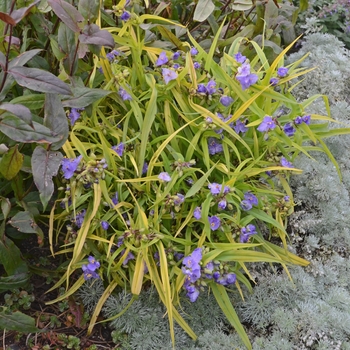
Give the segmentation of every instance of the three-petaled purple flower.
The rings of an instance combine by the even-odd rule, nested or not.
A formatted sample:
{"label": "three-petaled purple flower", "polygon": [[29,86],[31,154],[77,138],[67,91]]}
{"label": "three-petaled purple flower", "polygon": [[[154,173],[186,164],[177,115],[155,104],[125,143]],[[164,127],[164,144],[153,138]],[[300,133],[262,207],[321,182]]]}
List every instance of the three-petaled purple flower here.
{"label": "three-petaled purple flower", "polygon": [[293,164],[286,159],[286,158],[282,156],[280,162],[283,167],[290,168],[294,168]]}
{"label": "three-petaled purple flower", "polygon": [[79,228],[81,228],[82,225],[86,214],[86,210],[85,209],[81,210],[78,214],[76,214],[74,221],[75,225]]}
{"label": "three-petaled purple flower", "polygon": [[130,100],[131,102],[132,98],[131,95],[124,89],[120,87],[118,93],[119,95],[122,99],[124,101]]}
{"label": "three-petaled purple flower", "polygon": [[214,231],[218,229],[221,225],[221,221],[219,217],[217,216],[210,216],[212,217],[208,217],[208,219],[210,226],[211,230]]}
{"label": "three-petaled purple flower", "polygon": [[216,82],[214,80],[210,80],[207,84],[206,89],[207,89],[207,93],[210,95],[214,94],[216,91]]}
{"label": "three-petaled purple flower", "polygon": [[162,72],[163,78],[165,82],[166,85],[171,81],[176,79],[178,76],[178,74],[173,70],[166,68],[162,68]]}
{"label": "three-petaled purple flower", "polygon": [[288,137],[292,137],[295,134],[296,130],[293,126],[293,124],[292,123],[288,123],[284,125],[283,129],[285,133]]}
{"label": "three-petaled purple flower", "polygon": [[279,69],[278,67],[277,74],[278,76],[283,78],[284,77],[288,74],[288,68],[284,67],[280,67]]}
{"label": "three-petaled purple flower", "polygon": [[158,175],[158,179],[163,181],[166,182],[167,182],[171,181],[171,177],[170,176],[167,172],[162,172]]}
{"label": "three-petaled purple flower", "polygon": [[244,194],[244,198],[241,202],[240,205],[242,209],[242,210],[247,211],[251,210],[253,206],[257,206],[258,204],[258,198],[253,194],[249,192],[245,192]]}
{"label": "three-petaled purple flower", "polygon": [[251,235],[257,234],[256,228],[253,224],[249,224],[245,227],[241,228],[240,242],[243,243],[249,242],[248,241]]}
{"label": "three-petaled purple flower", "polygon": [[270,80],[270,84],[273,86],[275,86],[279,83],[279,79],[275,77],[272,77]]}
{"label": "three-petaled purple flower", "polygon": [[166,52],[164,51],[162,52],[161,52],[158,58],[155,63],[155,66],[160,66],[167,63],[168,61],[168,57],[167,59]]}
{"label": "three-petaled purple flower", "polygon": [[246,60],[246,56],[243,56],[239,51],[238,53],[234,55],[236,61],[239,63],[243,64]]}
{"label": "three-petaled purple flower", "polygon": [[122,143],[117,144],[119,145],[113,146],[112,145],[112,150],[116,152],[120,157],[123,155],[125,147],[124,143],[120,142]]}
{"label": "three-petaled purple flower", "polygon": [[[212,195],[217,195],[221,193],[222,189],[222,185],[217,183],[210,183],[208,186]],[[230,187],[228,186],[224,186],[223,193],[224,194],[226,194],[230,192]]]}
{"label": "three-petaled purple flower", "polygon": [[76,121],[80,118],[80,111],[85,109],[83,108],[71,108],[71,110],[68,116],[69,119],[72,126],[74,125]]}
{"label": "three-petaled purple flower", "polygon": [[263,120],[259,126],[258,126],[257,130],[261,132],[266,132],[275,128],[276,127],[276,123],[274,119],[270,116],[265,116]]}
{"label": "three-petaled purple flower", "polygon": [[88,259],[88,264],[86,265],[82,265],[82,269],[84,274],[84,279],[87,280],[91,279],[92,278],[99,278],[99,276],[96,271],[100,266],[100,264],[93,256],[89,256]]}
{"label": "three-petaled purple flower", "polygon": [[224,95],[224,97],[223,95],[220,99],[220,102],[223,106],[228,107],[231,103],[232,105],[233,100],[234,99],[229,96]]}
{"label": "three-petaled purple flower", "polygon": [[71,158],[62,159],[61,163],[62,167],[63,175],[65,179],[71,179],[69,178],[73,177],[74,173],[77,169],[80,162],[82,158],[82,155],[81,155],[76,158],[69,159]]}
{"label": "three-petaled purple flower", "polygon": [[250,64],[248,63],[243,63],[241,67],[238,68],[238,73],[236,74],[236,78],[240,83],[243,91],[244,90],[245,90],[258,81],[258,77],[255,73],[250,73]]}
{"label": "three-petaled purple flower", "polygon": [[203,84],[198,84],[197,89],[197,93],[205,94],[207,93],[207,89],[205,85]]}
{"label": "three-petaled purple flower", "polygon": [[217,139],[215,138],[209,138],[208,140],[208,144],[209,154],[214,155],[223,151],[223,147],[221,143],[217,142]]}
{"label": "three-petaled purple flower", "polygon": [[236,133],[238,134],[241,133],[239,132],[244,133],[248,131],[248,129],[245,124],[241,120],[237,120],[235,125],[233,127]]}
{"label": "three-petaled purple flower", "polygon": [[177,193],[174,197],[173,201],[175,206],[179,206],[180,205],[184,202],[185,198],[185,196],[183,194],[179,193]]}
{"label": "three-petaled purple flower", "polygon": [[222,210],[224,210],[226,208],[227,204],[227,200],[225,198],[221,199],[218,203],[218,208]]}
{"label": "three-petaled purple flower", "polygon": [[180,52],[175,52],[172,57],[172,60],[177,60],[180,56],[181,55]]}

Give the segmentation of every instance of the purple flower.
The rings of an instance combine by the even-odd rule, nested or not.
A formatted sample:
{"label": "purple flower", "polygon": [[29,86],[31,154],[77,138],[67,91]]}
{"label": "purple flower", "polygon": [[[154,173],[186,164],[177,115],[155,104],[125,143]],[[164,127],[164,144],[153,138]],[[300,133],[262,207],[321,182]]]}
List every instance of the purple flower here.
{"label": "purple flower", "polygon": [[258,76],[256,74],[252,73],[252,74],[242,76],[240,75],[236,75],[236,79],[240,82],[242,89],[243,90],[244,90],[248,89],[251,85],[255,84],[258,80]]}
{"label": "purple flower", "polygon": [[174,205],[177,206],[181,205],[184,201],[185,200],[185,196],[180,193],[177,193],[174,197]]}
{"label": "purple flower", "polygon": [[240,204],[240,205],[242,209],[242,210],[247,211],[251,210],[253,206],[252,205],[249,201],[245,200],[242,200]]}
{"label": "purple flower", "polygon": [[195,219],[200,220],[201,218],[201,207],[196,207],[194,211],[193,215]]}
{"label": "purple flower", "polygon": [[88,258],[88,262],[87,267],[90,271],[94,271],[98,268],[100,267],[100,264],[93,256],[89,256]]}
{"label": "purple flower", "polygon": [[208,140],[208,144],[209,154],[214,155],[223,151],[223,147],[221,143],[217,142],[217,139],[215,138],[209,138]]}
{"label": "purple flower", "polygon": [[283,198],[285,202],[289,202],[290,201],[290,197],[288,196],[284,196],[284,198]]}
{"label": "purple flower", "polygon": [[74,125],[76,121],[80,118],[80,114],[79,111],[84,109],[85,108],[80,109],[76,108],[71,108],[71,110],[68,116],[69,119],[72,126]]}
{"label": "purple flower", "polygon": [[207,89],[204,84],[198,84],[197,89],[197,93],[205,93],[205,94],[207,93]]}
{"label": "purple flower", "polygon": [[188,256],[183,259],[183,265],[188,268],[192,270],[195,270],[199,268],[200,267],[199,262],[201,261],[202,257],[202,248],[200,247],[198,248],[197,248]]}
{"label": "purple flower", "polygon": [[288,137],[292,137],[295,134],[296,130],[293,126],[292,123],[288,123],[284,125],[283,129],[285,133]]}
{"label": "purple flower", "polygon": [[95,271],[89,270],[87,266],[86,265],[82,265],[82,269],[84,274],[84,279],[87,280],[91,279],[93,278],[98,279],[99,277],[98,273]]}
{"label": "purple flower", "polygon": [[178,74],[173,70],[165,68],[162,68],[162,72],[163,78],[165,82],[166,86],[170,81],[175,80],[178,76]]}
{"label": "purple flower", "polygon": [[302,120],[305,124],[310,125],[311,117],[311,115],[306,115],[302,117]]}
{"label": "purple flower", "polygon": [[233,127],[236,133],[239,134],[240,132],[244,133],[247,132],[248,128],[246,127],[245,122],[244,124],[241,120],[237,120],[235,125]]}
{"label": "purple flower", "polygon": [[286,158],[282,156],[281,159],[281,161],[280,162],[283,167],[290,168],[294,168],[293,164],[289,162]]}
{"label": "purple flower", "polygon": [[284,67],[280,67],[279,69],[278,67],[277,74],[278,76],[283,78],[284,77],[288,74],[288,68]]}
{"label": "purple flower", "polygon": [[251,235],[257,234],[256,227],[254,225],[250,224],[245,227],[241,228],[240,242],[242,243],[246,243]]}
{"label": "purple flower", "polygon": [[279,79],[275,77],[274,77],[270,79],[270,83],[272,86],[276,86],[279,82]]}
{"label": "purple flower", "polygon": [[223,199],[219,201],[218,204],[218,208],[222,210],[224,210],[226,208],[227,204],[227,203],[226,199]]}
{"label": "purple flower", "polygon": [[110,62],[114,60],[115,57],[113,53],[111,52],[109,53],[108,54],[107,52],[106,57]]}
{"label": "purple flower", "polygon": [[194,56],[198,54],[198,50],[194,47],[193,46],[190,50],[191,55]]}
{"label": "purple flower", "polygon": [[131,95],[124,89],[120,87],[118,92],[123,101],[130,100],[131,102],[132,98]]}
{"label": "purple flower", "polygon": [[111,198],[113,204],[116,205],[119,203],[118,196],[118,192],[114,193],[116,194]]}
{"label": "purple flower", "polygon": [[65,179],[71,179],[69,178],[73,177],[74,173],[77,169],[80,162],[82,158],[82,155],[81,155],[76,158],[69,159],[71,158],[62,159],[61,163],[62,167],[63,175]]}
{"label": "purple flower", "polygon": [[176,63],[172,65],[173,70],[174,69],[178,69],[180,66],[180,64]]}
{"label": "purple flower", "polygon": [[201,66],[202,65],[198,62],[194,62],[194,67],[195,69],[199,69]]}
{"label": "purple flower", "polygon": [[101,221],[101,225],[104,230],[108,230],[109,226],[109,223],[106,221]]}
{"label": "purple flower", "polygon": [[242,66],[238,67],[237,71],[237,73],[238,71],[237,76],[248,76],[250,73],[250,64],[248,63],[243,63]]}
{"label": "purple flower", "polygon": [[232,98],[229,96],[223,96],[220,98],[220,102],[223,106],[227,107],[233,102],[233,98]]}
{"label": "purple flower", "polygon": [[216,91],[216,82],[214,80],[210,80],[207,84],[206,89],[207,89],[207,93],[210,95],[215,93]]}
{"label": "purple flower", "polygon": [[143,165],[142,172],[142,174],[146,174],[148,170],[148,164],[146,161]]}
{"label": "purple flower", "polygon": [[262,122],[257,129],[258,131],[262,132],[266,132],[275,128],[276,127],[276,123],[275,122],[271,116],[265,116]]}
{"label": "purple flower", "polygon": [[211,194],[215,195],[220,194],[222,186],[221,184],[216,183],[212,183],[208,185],[208,187],[210,190]]}
{"label": "purple flower", "polygon": [[123,21],[127,21],[131,18],[131,14],[127,11],[124,11],[120,17],[121,20]]}
{"label": "purple flower", "polygon": [[[134,257],[133,253],[129,252],[126,257],[122,264],[123,266],[127,265],[127,263],[131,260],[135,259],[135,255]],[[124,250],[120,253],[123,254],[124,254],[125,250]]]}
{"label": "purple flower", "polygon": [[181,55],[180,52],[175,52],[172,57],[172,60],[177,60],[180,56]]}
{"label": "purple flower", "polygon": [[298,116],[297,116],[294,121],[295,124],[298,125],[302,124],[303,122],[303,121],[302,117]]}
{"label": "purple flower", "polygon": [[249,192],[245,192],[244,195],[244,200],[250,201],[249,202],[253,205],[258,205],[258,198],[253,194]]}
{"label": "purple flower", "polygon": [[86,211],[85,209],[84,209],[80,211],[76,216],[74,221],[75,225],[79,228],[81,228],[82,225],[85,217]]}
{"label": "purple flower", "polygon": [[234,55],[236,61],[239,63],[243,64],[246,60],[246,56],[243,56],[239,51],[238,53]]}
{"label": "purple flower", "polygon": [[210,216],[212,217],[208,217],[208,222],[209,220],[211,230],[215,231],[216,230],[221,226],[221,221],[219,217],[215,216]]}
{"label": "purple flower", "polygon": [[189,297],[189,299],[192,303],[196,301],[199,295],[199,290],[194,286],[193,285],[193,290],[189,291],[187,291],[189,292],[185,295]]}
{"label": "purple flower", "polygon": [[121,158],[122,156],[123,155],[125,146],[124,143],[120,142],[122,143],[117,144],[119,145],[113,146],[112,145],[112,150],[114,150]]}
{"label": "purple flower", "polygon": [[158,58],[155,63],[155,66],[160,66],[167,63],[168,61],[168,57],[167,59],[166,52],[164,51],[162,52],[161,52]]}
{"label": "purple flower", "polygon": [[158,179],[159,179],[163,181],[167,182],[171,181],[171,179],[170,175],[166,172],[162,172],[158,175]]}
{"label": "purple flower", "polygon": [[236,274],[232,273],[228,273],[226,276],[227,283],[230,284],[234,284],[236,281]]}

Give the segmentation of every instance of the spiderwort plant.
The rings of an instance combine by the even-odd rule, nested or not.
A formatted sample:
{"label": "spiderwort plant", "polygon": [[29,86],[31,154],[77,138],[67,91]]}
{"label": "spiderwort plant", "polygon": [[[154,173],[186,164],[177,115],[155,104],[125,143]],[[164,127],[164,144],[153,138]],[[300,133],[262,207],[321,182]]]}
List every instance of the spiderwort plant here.
{"label": "spiderwort plant", "polygon": [[[75,246],[64,247],[73,254],[63,282],[69,283],[70,272],[87,256],[99,253],[101,265],[99,270],[109,287],[101,298],[101,304],[117,286],[138,295],[145,284],[153,283],[167,310],[171,336],[174,342],[174,319],[194,340],[196,336],[176,308],[182,295],[174,291],[184,290],[186,297],[195,302],[205,285],[209,286],[228,319],[237,330],[247,347],[251,348],[248,336],[238,321],[225,289],[250,285],[249,279],[241,271],[249,267],[247,263],[268,261],[284,264],[294,263],[304,266],[309,263],[287,251],[285,224],[293,206],[293,199],[288,184],[288,174],[302,172],[291,165],[301,149],[307,153],[314,146],[303,147],[304,141],[320,139],[328,133],[314,126],[312,120],[317,120],[317,115],[306,116],[304,106],[278,86],[282,80],[285,87],[296,75],[296,64],[289,65],[287,73],[277,69],[283,66],[283,57],[288,48],[270,64],[262,52],[250,61],[239,53],[241,38],[236,39],[218,63],[212,58],[220,35],[215,36],[211,50],[207,54],[188,33],[192,49],[185,42],[182,49],[173,52],[148,45],[142,23],[163,20],[153,15],[139,16],[131,11],[129,20],[122,21],[120,35],[114,36],[116,48],[120,55],[112,61],[102,57],[96,61],[96,68],[104,67],[104,88],[115,92],[92,106],[92,118],[83,118],[79,124],[79,133],[72,131],[64,150],[68,157],[62,168],[64,186],[58,200],[73,203],[56,209],[57,228],[63,227],[62,221],[68,221],[75,233]],[[258,228],[263,227],[263,232],[278,232],[284,249],[268,241],[270,236],[260,233]],[[86,210],[81,228],[71,222],[82,210]],[[289,196],[288,210],[279,210],[280,199]],[[126,87],[133,95],[131,100],[120,90],[120,86]],[[277,112],[286,104],[291,112],[276,116]],[[125,3],[115,10],[116,16],[121,16]],[[270,78],[279,76],[277,87],[270,83]],[[99,309],[93,315],[89,330],[93,328]],[[239,252],[239,259],[230,253],[234,250]],[[194,58],[201,66],[194,67]],[[315,150],[325,146],[322,142]]]}

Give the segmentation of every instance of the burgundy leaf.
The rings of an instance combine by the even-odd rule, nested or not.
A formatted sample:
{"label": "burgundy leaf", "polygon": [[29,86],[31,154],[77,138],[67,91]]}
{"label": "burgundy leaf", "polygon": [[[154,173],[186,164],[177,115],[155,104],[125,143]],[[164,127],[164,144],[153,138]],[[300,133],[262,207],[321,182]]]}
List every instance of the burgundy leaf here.
{"label": "burgundy leaf", "polygon": [[114,48],[115,44],[114,40],[111,34],[106,30],[101,30],[97,25],[93,24],[90,24],[85,26],[83,32],[79,35],[79,39],[81,43],[87,44],[91,44],[110,47],[110,48]]}

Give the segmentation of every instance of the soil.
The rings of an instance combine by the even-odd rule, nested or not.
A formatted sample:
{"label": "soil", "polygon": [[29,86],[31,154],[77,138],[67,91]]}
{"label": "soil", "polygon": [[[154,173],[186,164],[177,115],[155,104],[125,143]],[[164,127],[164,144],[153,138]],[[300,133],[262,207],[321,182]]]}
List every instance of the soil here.
{"label": "soil", "polygon": [[[29,334],[24,334],[14,331],[10,331],[4,330],[0,336],[0,350],[17,350],[28,349],[32,350],[49,349],[68,349],[67,344],[64,340],[65,336],[73,336],[80,339],[80,350],[87,350],[91,345],[95,345],[97,349],[117,349],[119,346],[112,341],[111,332],[104,324],[96,324],[91,334],[87,334],[88,324],[89,320],[84,320],[83,314],[84,314],[83,306],[75,298],[70,298],[62,302],[51,305],[46,305],[46,302],[57,298],[59,294],[59,288],[48,293],[46,292],[58,281],[59,277],[54,271],[60,264],[63,257],[51,258],[51,254],[49,248],[44,246],[40,248],[36,235],[30,235],[30,237],[18,243],[24,258],[27,262],[32,272],[29,285],[26,289],[21,289],[22,293],[27,293],[34,296],[34,300],[30,305],[29,309],[25,310],[15,302],[12,307],[14,311],[18,310],[34,318],[38,328],[42,330],[41,332]],[[8,291],[0,294],[0,301],[1,305],[8,306],[5,301],[5,294],[14,294],[16,291]],[[53,323],[51,317],[55,317]]]}

